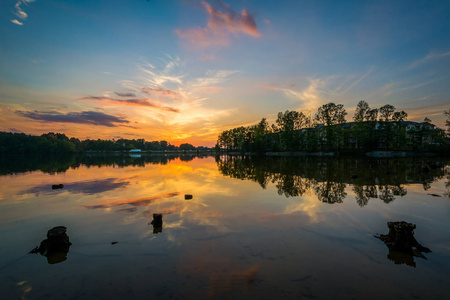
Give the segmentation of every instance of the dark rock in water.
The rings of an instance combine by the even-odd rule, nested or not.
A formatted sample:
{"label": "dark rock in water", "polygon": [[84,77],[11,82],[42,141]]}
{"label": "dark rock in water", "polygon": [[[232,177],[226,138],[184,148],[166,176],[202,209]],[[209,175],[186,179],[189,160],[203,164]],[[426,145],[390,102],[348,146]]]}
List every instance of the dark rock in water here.
{"label": "dark rock in water", "polygon": [[47,238],[41,242],[39,247],[35,247],[30,253],[38,253],[46,257],[49,264],[59,263],[66,260],[69,249],[72,244],[69,240],[69,238],[66,232],[67,228],[63,226],[58,226],[51,229],[47,232]]}
{"label": "dark rock in water", "polygon": [[153,226],[153,232],[154,234],[161,233],[162,231],[162,225],[163,223],[162,218],[162,214],[153,214],[153,221],[151,223]]}
{"label": "dark rock in water", "polygon": [[52,189],[60,189],[64,188],[64,185],[62,184],[55,184],[57,185],[52,185]]}
{"label": "dark rock in water", "polygon": [[428,195],[436,197],[442,197],[440,195],[431,193],[428,193]]}
{"label": "dark rock in water", "polygon": [[432,251],[428,248],[424,247],[418,243],[414,236],[414,230],[417,226],[415,224],[404,222],[406,221],[401,221],[397,222],[386,222],[389,229],[388,234],[375,236],[386,244],[389,249],[388,259],[397,264],[406,264],[411,266],[415,266],[414,257],[427,258],[420,253],[423,252],[428,253]]}
{"label": "dark rock in water", "polygon": [[188,200],[193,199],[193,195],[187,194],[185,196],[185,200]]}

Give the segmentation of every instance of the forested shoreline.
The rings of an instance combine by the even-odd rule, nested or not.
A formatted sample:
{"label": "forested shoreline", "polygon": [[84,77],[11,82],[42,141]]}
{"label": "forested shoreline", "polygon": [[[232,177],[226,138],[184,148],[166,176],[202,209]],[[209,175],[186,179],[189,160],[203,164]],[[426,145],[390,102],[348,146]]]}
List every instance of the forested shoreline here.
{"label": "forested shoreline", "polygon": [[[352,123],[346,120],[347,112],[342,104],[329,103],[321,106],[315,113],[292,110],[293,111],[279,112],[275,124],[269,125],[265,117],[257,124],[245,127],[243,126],[224,131],[219,134],[216,146],[216,151],[252,152],[256,153],[273,152],[289,152],[304,151],[308,152],[329,151],[343,153],[367,152],[379,150],[398,151],[430,152],[445,153],[449,151],[449,134],[434,125],[427,116],[422,122],[407,121],[408,114],[404,111],[397,111],[394,106],[387,104],[379,108],[370,108],[367,102],[359,101]],[[450,110],[443,112],[447,118],[446,122],[447,132],[450,132]]]}
{"label": "forested shoreline", "polygon": [[38,136],[21,133],[14,133],[0,132],[0,153],[2,156],[19,154],[28,155],[43,155],[60,156],[93,151],[110,152],[125,152],[134,149],[139,149],[142,151],[164,151],[207,150],[208,148],[200,146],[196,147],[188,143],[185,143],[178,146],[173,145],[166,141],[146,141],[143,139],[131,139],[103,140],[99,139],[95,140],[87,139],[82,141],[76,138],[69,138],[64,134],[51,132]]}

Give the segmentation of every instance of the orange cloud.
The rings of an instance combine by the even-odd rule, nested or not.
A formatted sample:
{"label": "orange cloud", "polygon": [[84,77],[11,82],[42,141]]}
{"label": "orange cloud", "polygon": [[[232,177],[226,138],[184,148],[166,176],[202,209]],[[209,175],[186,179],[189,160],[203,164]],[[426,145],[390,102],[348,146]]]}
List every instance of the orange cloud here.
{"label": "orange cloud", "polygon": [[204,1],[201,1],[202,5],[206,8],[206,12],[209,14],[209,19],[206,27],[201,27],[184,31],[178,29],[174,31],[180,37],[188,40],[195,45],[198,46],[204,47],[216,45],[229,45],[229,35],[232,34],[236,35],[243,33],[251,36],[257,38],[261,36],[253,16],[244,8],[239,14],[231,9],[230,5],[221,2],[219,3],[223,12]]}

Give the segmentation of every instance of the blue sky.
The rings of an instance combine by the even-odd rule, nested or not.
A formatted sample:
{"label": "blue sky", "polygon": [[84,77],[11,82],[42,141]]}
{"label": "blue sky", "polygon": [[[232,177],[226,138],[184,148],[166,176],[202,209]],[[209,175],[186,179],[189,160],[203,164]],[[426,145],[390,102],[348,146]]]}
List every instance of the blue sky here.
{"label": "blue sky", "polygon": [[426,116],[439,126],[444,126],[444,111],[450,109],[450,1],[232,1],[156,0],[110,1],[2,0],[0,17],[0,130],[38,134],[54,131],[81,138],[144,138],[148,140],[167,140],[175,144],[184,142],[212,146],[219,132],[236,126],[253,124],[265,116],[272,124],[278,112],[293,109],[314,113],[320,105],[330,102],[344,104],[350,121],[358,100],[366,100],[373,109],[388,103],[409,114],[409,120],[421,121]]}

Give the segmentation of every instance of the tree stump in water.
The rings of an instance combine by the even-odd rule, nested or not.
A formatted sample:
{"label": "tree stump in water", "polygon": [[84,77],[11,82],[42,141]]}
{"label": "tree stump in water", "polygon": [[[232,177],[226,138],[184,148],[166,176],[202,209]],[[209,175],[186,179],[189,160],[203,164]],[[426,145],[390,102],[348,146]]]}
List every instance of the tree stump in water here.
{"label": "tree stump in water", "polygon": [[398,264],[402,264],[404,263],[411,266],[415,266],[414,257],[427,258],[420,253],[423,252],[428,253],[432,251],[428,248],[424,247],[418,243],[414,236],[414,228],[415,230],[417,225],[403,221],[397,222],[386,222],[389,229],[388,234],[382,236],[382,234],[375,236],[386,244],[389,249],[388,258]]}
{"label": "tree stump in water", "polygon": [[66,232],[67,228],[63,226],[58,226],[51,229],[47,231],[47,238],[41,242],[39,247],[35,247],[30,253],[39,253],[44,256],[46,256],[49,264],[59,263],[67,259],[67,255],[69,248],[72,244],[69,240],[69,238]]}
{"label": "tree stump in water", "polygon": [[153,221],[151,223],[153,226],[153,232],[154,234],[161,233],[162,231],[162,225],[163,223],[162,218],[162,214],[153,214]]}

